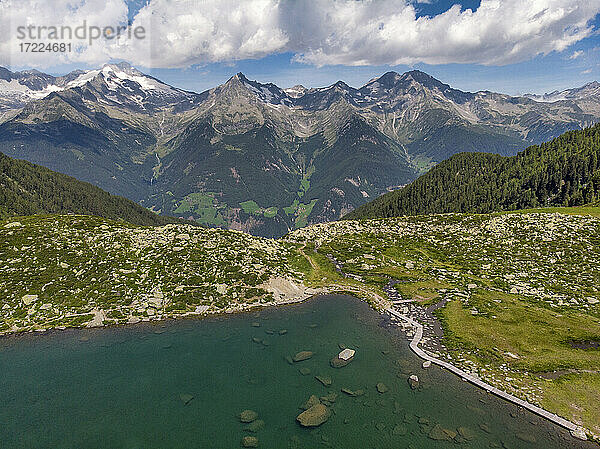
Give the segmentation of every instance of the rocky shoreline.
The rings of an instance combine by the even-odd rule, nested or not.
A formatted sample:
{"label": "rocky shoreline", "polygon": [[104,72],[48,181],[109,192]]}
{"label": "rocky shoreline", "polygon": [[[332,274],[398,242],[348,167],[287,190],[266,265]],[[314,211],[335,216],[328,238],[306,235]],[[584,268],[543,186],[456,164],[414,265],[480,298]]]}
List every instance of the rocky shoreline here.
{"label": "rocky shoreline", "polygon": [[317,296],[335,293],[332,289],[323,288],[317,289],[308,287],[283,278],[273,278],[265,287],[274,294],[275,300],[271,302],[264,302],[244,303],[223,309],[205,307],[199,308],[195,311],[176,314],[157,314],[141,318],[135,315],[128,316],[124,322],[116,323],[107,323],[101,318],[106,317],[106,310],[92,310],[94,318],[83,325],[77,326],[37,326],[33,328],[0,330],[0,337],[11,336],[22,334],[39,333],[56,330],[110,327],[128,325],[134,325],[140,323],[159,323],[163,321],[175,319],[201,318],[213,316],[228,315],[238,313],[246,313],[258,309],[296,304]]}

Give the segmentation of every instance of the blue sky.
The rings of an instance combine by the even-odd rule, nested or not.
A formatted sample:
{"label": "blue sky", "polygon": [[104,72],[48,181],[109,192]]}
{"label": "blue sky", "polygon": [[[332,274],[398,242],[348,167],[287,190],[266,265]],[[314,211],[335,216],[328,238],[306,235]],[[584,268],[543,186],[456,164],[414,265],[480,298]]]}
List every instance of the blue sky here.
{"label": "blue sky", "polygon": [[[582,85],[595,80],[600,80],[600,31],[593,36],[585,39],[562,53],[553,53],[546,56],[539,56],[523,62],[501,66],[486,66],[479,64],[449,64],[433,65],[423,64],[390,66],[386,65],[357,67],[336,65],[317,68],[313,66],[292,62],[293,53],[285,53],[266,57],[261,59],[195,66],[184,70],[150,70],[153,75],[172,84],[195,91],[202,91],[224,82],[233,74],[241,71],[249,78],[264,82],[272,82],[282,87],[290,87],[300,83],[308,87],[317,87],[329,85],[341,80],[354,87],[361,86],[371,79],[391,70],[401,73],[414,69],[421,70],[456,88],[469,91],[488,90],[516,95],[527,93],[544,93]],[[433,16],[445,12],[454,4],[459,4],[464,9],[476,10],[480,4],[480,0],[466,0],[458,2],[447,0],[434,0],[428,4],[415,4],[418,16]],[[600,16],[596,16],[593,25],[596,30],[600,30]],[[132,4],[132,12],[146,1],[140,0]],[[584,51],[582,55],[573,60],[569,58],[577,51]]]}
{"label": "blue sky", "polygon": [[[127,60],[139,69],[175,86],[194,91],[202,91],[224,82],[239,70],[249,78],[286,87],[302,84],[308,87],[324,86],[342,80],[353,86],[359,86],[389,70],[400,72],[419,69],[457,88],[470,91],[489,90],[511,94],[540,93],[580,86],[593,80],[600,80],[600,2],[585,0],[546,0],[547,6],[538,11],[526,1],[508,0],[467,0],[460,2],[445,0],[429,0],[425,4],[407,0],[380,0],[370,1],[338,0],[336,7],[319,15],[319,11],[305,12],[301,4],[312,0],[288,0],[282,3],[273,0],[264,17],[254,18],[247,2],[242,6],[228,6],[226,1],[196,0],[206,7],[197,9],[216,24],[208,39],[223,43],[221,48],[210,41],[211,48],[199,50],[201,41],[193,41],[205,17],[188,17],[185,22],[178,21],[193,8],[177,11],[175,6],[192,0],[183,0],[170,4],[169,0],[128,0],[126,13],[131,23],[144,23],[142,11],[152,8],[153,17],[161,17],[171,28],[155,27],[156,54],[144,60],[130,52],[128,57],[90,57],[61,63],[45,62],[39,68],[53,74],[62,74],[74,68],[95,68],[103,62]],[[386,27],[415,26],[413,33],[422,33],[409,42],[403,42],[402,30],[386,40],[379,37],[373,38],[377,31],[366,29],[371,22],[378,25],[380,31]],[[248,33],[227,18],[210,16],[215,8],[239,8],[235,13],[251,17],[244,20]],[[334,16],[340,5],[346,7],[345,16],[352,15],[356,22],[347,26]],[[322,10],[331,8],[332,0],[314,0]],[[167,34],[175,42],[165,50],[160,45]],[[580,28],[587,23],[588,32],[579,34],[572,31]],[[529,32],[531,21],[539,21],[539,28]],[[257,35],[262,40],[249,49],[248,45]],[[561,13],[565,18],[553,21],[548,18]],[[29,68],[25,65],[11,64],[12,69]],[[279,5],[279,16],[268,16]],[[425,18],[429,23],[426,28],[418,28]],[[399,12],[398,19],[389,19],[393,12]],[[86,0],[90,10],[96,0]],[[317,28],[307,30],[315,21]],[[356,27],[356,40],[351,37]],[[447,49],[444,33],[448,33]],[[101,54],[112,54],[108,49]]]}

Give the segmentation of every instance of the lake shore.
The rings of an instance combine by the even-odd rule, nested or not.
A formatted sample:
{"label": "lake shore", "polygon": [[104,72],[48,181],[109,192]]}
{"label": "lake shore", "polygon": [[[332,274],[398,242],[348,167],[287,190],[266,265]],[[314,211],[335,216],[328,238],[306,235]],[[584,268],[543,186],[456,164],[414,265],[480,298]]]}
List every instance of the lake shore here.
{"label": "lake shore", "polygon": [[[435,364],[480,388],[503,399],[526,409],[549,421],[570,431],[572,436],[581,440],[587,440],[586,429],[548,411],[498,389],[466,373],[459,368],[447,362],[433,357],[419,347],[423,334],[423,327],[414,317],[401,314],[390,306],[391,303],[367,288],[332,286],[315,289],[303,285],[292,288],[292,295],[289,288],[277,291],[278,299],[267,303],[245,303],[222,310],[206,310],[202,312],[190,312],[179,314],[154,316],[136,320],[129,319],[127,323],[113,324],[106,324],[102,322],[89,326],[53,327],[1,332],[0,338],[36,333],[41,333],[71,329],[83,329],[119,327],[141,324],[159,324],[168,320],[201,319],[247,313],[263,309],[298,304],[314,298],[335,294],[348,294],[370,304],[371,308],[378,309],[380,313],[391,316],[393,323],[401,329],[409,339],[409,348],[421,359]],[[397,321],[405,321],[415,332],[409,332]],[[388,306],[381,310],[381,305]]]}
{"label": "lake shore", "polygon": [[346,293],[370,303],[371,307],[407,323],[415,330],[408,346],[417,356],[426,361],[432,362],[478,387],[507,401],[528,409],[534,413],[570,431],[571,435],[578,439],[587,440],[586,429],[550,412],[487,384],[449,363],[433,357],[419,347],[423,334],[423,326],[417,321],[416,317],[403,315],[393,309],[390,302],[369,289],[352,286],[333,286],[318,288],[313,288],[295,284],[281,279],[275,279],[269,287],[277,298],[275,301],[263,303],[243,303],[223,310],[207,309],[200,312],[187,312],[182,314],[164,315],[157,315],[140,319],[135,316],[130,316],[126,323],[112,324],[104,324],[104,321],[98,321],[97,317],[105,315],[104,311],[96,314],[90,325],[82,326],[37,328],[25,330],[15,330],[0,332],[0,338],[27,333],[42,333],[54,330],[64,330],[70,328],[97,328],[130,325],[135,325],[139,323],[153,323],[158,324],[164,321],[182,319],[198,319],[250,312],[261,309],[296,304],[300,303],[315,297],[338,293]]}

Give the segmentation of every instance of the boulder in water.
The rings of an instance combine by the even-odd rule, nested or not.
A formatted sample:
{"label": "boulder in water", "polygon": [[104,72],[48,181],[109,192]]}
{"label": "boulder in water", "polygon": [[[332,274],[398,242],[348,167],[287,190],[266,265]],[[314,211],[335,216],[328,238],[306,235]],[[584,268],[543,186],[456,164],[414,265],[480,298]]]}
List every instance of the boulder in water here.
{"label": "boulder in water", "polygon": [[337,398],[337,393],[333,392],[331,392],[328,394],[320,397],[320,401],[325,404],[328,405],[329,405],[335,402]]}
{"label": "boulder in water", "polygon": [[408,382],[410,386],[413,390],[419,387],[420,382],[417,376],[413,374],[408,378]]}
{"label": "boulder in water", "polygon": [[361,389],[357,390],[353,390],[344,387],[344,388],[341,389],[342,392],[352,397],[355,397],[360,396],[364,394],[364,390]]}
{"label": "boulder in water", "polygon": [[388,387],[384,384],[385,383],[379,382],[376,386],[378,392],[382,394],[388,391]]}
{"label": "boulder in water", "polygon": [[258,418],[258,414],[256,411],[250,410],[244,410],[239,414],[239,418],[242,423],[250,423],[254,421]]}
{"label": "boulder in water", "polygon": [[486,423],[483,423],[479,424],[480,429],[489,434],[491,433],[491,431],[489,427]]}
{"label": "boulder in water", "polygon": [[180,399],[183,403],[184,405],[188,405],[194,398],[195,397],[189,394],[180,394]]}
{"label": "boulder in water", "polygon": [[528,443],[532,443],[532,444],[536,442],[536,440],[534,436],[526,433],[518,433],[514,436],[516,436],[516,438],[520,440]]}
{"label": "boulder in water", "polygon": [[258,447],[258,438],[257,438],[253,436],[244,436],[242,440],[242,447],[247,448],[254,448]]}
{"label": "boulder in water", "polygon": [[462,426],[457,428],[457,430],[459,434],[464,440],[469,441],[473,440],[475,437],[475,435],[469,428]]}
{"label": "boulder in water", "polygon": [[300,362],[312,358],[314,354],[312,351],[300,351],[293,357],[293,361],[296,362]]}
{"label": "boulder in water", "polygon": [[315,395],[311,395],[309,399],[300,407],[305,410],[306,410],[310,408],[315,405],[319,404],[320,402],[319,398]]}
{"label": "boulder in water", "polygon": [[345,361],[349,360],[353,358],[355,354],[355,351],[351,349],[347,348],[344,348],[338,355],[338,356],[341,360],[345,360]]}
{"label": "boulder in water", "polygon": [[345,366],[350,363],[353,359],[355,354],[354,350],[346,348],[342,350],[339,354],[330,361],[330,365],[335,368],[339,368]]}
{"label": "boulder in water", "polygon": [[397,424],[392,431],[393,436],[394,435],[401,436],[407,435],[408,431],[407,427],[403,424]]}
{"label": "boulder in water", "polygon": [[319,426],[328,420],[332,412],[324,405],[319,403],[319,404],[314,405],[297,416],[297,420],[302,426],[307,427],[315,427]]}
{"label": "boulder in water", "polygon": [[315,378],[325,386],[328,387],[332,385],[332,381],[331,377],[327,376],[315,376]]}
{"label": "boulder in water", "polygon": [[454,439],[458,434],[454,431],[449,429],[443,428],[440,424],[436,424],[431,430],[428,435],[429,438],[434,440],[441,441],[450,441]]}
{"label": "boulder in water", "polygon": [[247,426],[246,426],[245,430],[249,431],[254,433],[257,432],[263,428],[265,424],[263,420],[260,419],[256,419]]}

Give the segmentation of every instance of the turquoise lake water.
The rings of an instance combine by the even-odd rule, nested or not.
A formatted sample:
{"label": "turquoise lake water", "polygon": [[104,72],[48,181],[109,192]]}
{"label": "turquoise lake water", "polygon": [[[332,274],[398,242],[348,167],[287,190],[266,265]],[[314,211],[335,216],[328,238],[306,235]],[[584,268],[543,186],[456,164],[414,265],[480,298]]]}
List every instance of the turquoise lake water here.
{"label": "turquoise lake water", "polygon": [[[536,416],[489,395],[438,368],[421,369],[421,361],[410,351],[405,337],[398,329],[386,327],[384,318],[361,301],[343,296],[324,296],[299,304],[231,316],[194,320],[182,320],[105,329],[55,331],[48,333],[0,338],[0,448],[237,448],[245,435],[257,436],[261,448],[468,448],[570,448],[597,447],[574,439],[565,431]],[[329,420],[317,429],[302,428],[295,419],[309,395],[323,396],[331,392],[338,393]],[[463,443],[432,440],[428,434],[436,424],[452,431],[463,426],[473,439]],[[355,360],[344,368],[331,368],[328,361],[338,353],[340,344],[356,349]],[[244,409],[256,410],[265,427],[255,433],[248,432],[237,416]],[[316,353],[310,360],[291,364],[285,360],[303,349]],[[421,380],[420,388],[412,391],[406,379],[414,372]],[[333,382],[328,389],[315,379],[314,375],[329,376]],[[363,396],[349,397],[339,389],[364,390]],[[375,389],[378,382],[384,383],[389,390],[382,394]]]}

